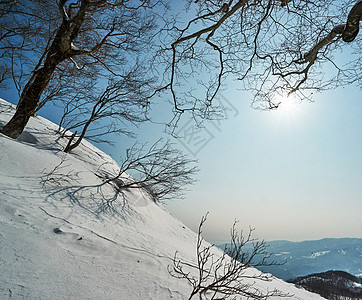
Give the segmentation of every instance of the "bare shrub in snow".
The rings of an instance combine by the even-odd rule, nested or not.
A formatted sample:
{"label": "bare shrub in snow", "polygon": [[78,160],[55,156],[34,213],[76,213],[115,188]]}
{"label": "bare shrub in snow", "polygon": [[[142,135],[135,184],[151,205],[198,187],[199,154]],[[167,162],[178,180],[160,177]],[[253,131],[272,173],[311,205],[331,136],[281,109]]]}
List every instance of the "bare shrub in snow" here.
{"label": "bare shrub in snow", "polygon": [[179,150],[175,149],[169,141],[164,142],[159,140],[146,150],[146,145],[135,145],[126,151],[126,155],[121,164],[118,174],[105,174],[107,183],[115,183],[119,189],[143,188],[156,200],[164,200],[169,199],[182,198],[184,191],[188,185],[195,183],[194,176],[198,170],[195,165],[196,161],[189,158]]}
{"label": "bare shrub in snow", "polygon": [[[259,289],[257,283],[261,281],[272,281],[272,275],[263,273],[251,267],[272,265],[276,262],[266,262],[270,255],[266,250],[267,246],[264,241],[258,241],[252,237],[253,229],[250,228],[248,234],[244,236],[236,230],[236,221],[231,228],[231,242],[225,246],[223,254],[216,254],[217,248],[213,245],[207,244],[202,237],[202,228],[207,218],[207,215],[202,217],[198,231],[196,250],[197,256],[197,266],[179,259],[176,251],[173,261],[173,265],[168,267],[169,274],[175,278],[187,280],[191,286],[192,289],[188,299],[196,299],[197,295],[201,299],[238,299],[239,296],[247,297],[247,299],[268,299],[271,297],[290,297],[291,295],[275,289],[266,292]],[[244,251],[244,246],[250,243],[254,244],[252,251],[248,253]]]}

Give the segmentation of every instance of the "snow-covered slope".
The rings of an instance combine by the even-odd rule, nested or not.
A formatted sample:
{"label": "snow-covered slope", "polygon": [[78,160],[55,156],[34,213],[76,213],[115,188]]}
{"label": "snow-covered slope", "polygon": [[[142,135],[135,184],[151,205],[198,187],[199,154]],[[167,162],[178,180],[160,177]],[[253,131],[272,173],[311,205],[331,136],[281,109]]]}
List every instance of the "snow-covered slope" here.
{"label": "snow-covered slope", "polygon": [[[188,299],[191,290],[187,281],[170,277],[167,268],[171,264],[175,251],[179,252],[178,256],[191,264],[195,263],[196,234],[187,228],[165,210],[161,204],[155,202],[142,190],[119,192],[110,184],[106,184],[96,175],[116,172],[118,167],[111,158],[86,142],[69,154],[61,152],[67,141],[54,134],[56,125],[40,117],[31,118],[27,129],[17,141],[0,134],[0,299],[165,299]],[[295,294],[290,299],[323,299],[316,295],[297,288],[278,279],[274,279],[270,282],[255,283],[263,291],[277,288],[286,293]],[[4,101],[0,100],[0,122],[4,123],[11,115],[12,106]],[[215,250],[217,255],[221,255],[221,251]],[[250,272],[258,272],[252,268]]]}

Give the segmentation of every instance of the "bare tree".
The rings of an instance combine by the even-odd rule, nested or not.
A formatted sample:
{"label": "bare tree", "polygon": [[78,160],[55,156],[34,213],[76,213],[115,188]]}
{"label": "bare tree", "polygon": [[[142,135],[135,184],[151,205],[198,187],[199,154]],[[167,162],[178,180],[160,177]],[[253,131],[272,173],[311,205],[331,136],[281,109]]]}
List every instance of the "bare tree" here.
{"label": "bare tree", "polygon": [[69,130],[76,130],[80,128],[81,132],[74,142],[75,133],[72,135],[64,151],[69,152],[78,146],[84,137],[93,142],[103,142],[110,143],[109,138],[104,138],[105,135],[114,134],[124,134],[130,136],[134,136],[127,128],[131,124],[137,125],[138,123],[148,121],[147,114],[149,104],[149,100],[152,95],[152,79],[146,80],[146,75],[140,71],[141,66],[136,66],[136,68],[115,81],[110,81],[104,90],[100,95],[95,95],[95,92],[80,95],[66,104],[64,113],[61,123],[67,122],[67,126],[63,131],[63,136]]}
{"label": "bare tree", "polygon": [[[301,100],[310,99],[313,92],[362,81],[361,55],[361,38],[357,35],[362,13],[362,1],[346,0],[336,1],[282,0],[215,0],[188,0],[186,8],[191,16],[187,22],[178,21],[172,18],[173,25],[165,29],[169,34],[164,41],[164,52],[171,54],[172,60],[167,56],[163,62],[169,71],[164,87],[169,90],[174,107],[176,121],[184,112],[190,112],[199,117],[209,117],[212,102],[225,85],[225,79],[230,75],[239,81],[240,88],[254,91],[254,103],[263,108],[271,109],[279,107],[275,96],[295,93]],[[339,64],[334,58],[333,53],[343,49],[348,62]],[[334,73],[329,71],[323,74],[323,68],[328,63],[335,69]]]}
{"label": "bare tree", "polygon": [[195,183],[194,175],[199,171],[195,166],[196,161],[188,158],[185,154],[173,147],[169,141],[164,142],[160,139],[147,150],[145,144],[138,147],[135,145],[126,151],[126,155],[121,164],[118,174],[99,174],[99,176],[105,179],[107,183],[115,184],[119,189],[143,188],[156,200],[167,200],[181,198],[188,185]]}
{"label": "bare tree", "polygon": [[37,109],[52,99],[67,95],[68,99],[88,88],[92,89],[103,84],[105,80],[121,77],[136,64],[148,65],[144,60],[151,46],[155,27],[155,14],[153,9],[160,4],[161,0],[143,0],[139,1],[123,0],[62,0],[58,1],[28,0],[20,1],[0,1],[0,8],[1,19],[0,24],[0,55],[3,59],[0,68],[4,78],[8,80],[12,80],[19,93],[19,100],[15,114],[2,130],[3,134],[15,138],[22,132],[29,119]]}
{"label": "bare tree", "polygon": [[[168,268],[170,275],[174,277],[188,281],[192,288],[192,290],[188,299],[190,300],[198,295],[200,299],[237,299],[238,296],[243,296],[249,299],[268,299],[271,297],[290,297],[291,295],[275,289],[265,292],[261,291],[257,286],[256,282],[271,281],[273,276],[264,274],[255,269],[251,270],[252,267],[272,265],[276,262],[267,262],[270,255],[266,250],[267,246],[264,241],[258,241],[252,238],[252,228],[245,237],[236,230],[236,221],[231,229],[231,240],[230,244],[226,245],[223,253],[221,254],[214,251],[216,247],[205,242],[202,236],[202,228],[207,218],[207,215],[202,217],[198,231],[196,250],[197,256],[197,265],[194,267],[191,263],[185,262],[179,259],[176,251],[173,261],[173,266]],[[253,242],[253,250],[249,253],[244,252],[244,246]]]}
{"label": "bare tree", "polygon": [[[189,21],[179,20],[174,15],[164,16],[156,8],[163,0],[67,0],[55,1],[31,0],[13,1],[0,1],[0,82],[12,80],[19,93],[19,103],[15,114],[1,132],[15,138],[21,133],[30,116],[47,102],[56,98],[65,98],[67,104],[77,94],[88,88],[99,87],[104,81],[127,73],[127,68],[134,65],[136,59],[145,66],[153,63],[148,60],[154,58],[153,66],[164,76],[160,76],[164,81],[160,87],[154,87],[154,91],[169,90],[177,120],[181,113],[188,111],[199,117],[209,117],[213,100],[224,87],[225,79],[229,75],[234,75],[240,82],[240,87],[254,91],[255,97],[254,101],[264,108],[277,108],[279,103],[275,99],[276,95],[296,94],[300,99],[310,99],[312,92],[361,81],[361,40],[358,34],[362,2],[352,0],[328,1],[292,0],[185,0]],[[340,66],[332,55],[342,49],[348,54],[348,63]],[[328,63],[337,71],[323,79],[322,66]],[[152,48],[155,35],[159,38],[163,49],[157,52]],[[164,22],[163,31],[159,35],[154,32],[156,14],[158,23]]]}

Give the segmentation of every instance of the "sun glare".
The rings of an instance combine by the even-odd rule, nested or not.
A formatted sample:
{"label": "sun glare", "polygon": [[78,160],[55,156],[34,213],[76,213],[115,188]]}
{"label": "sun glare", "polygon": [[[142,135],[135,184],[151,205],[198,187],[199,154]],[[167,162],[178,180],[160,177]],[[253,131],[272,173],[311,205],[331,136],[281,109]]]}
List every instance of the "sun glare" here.
{"label": "sun glare", "polygon": [[278,125],[276,126],[285,126],[287,123],[289,127],[290,126],[296,123],[299,119],[301,115],[302,111],[300,105],[300,104],[293,95],[288,96],[287,95],[283,96],[279,96],[276,100],[278,104],[278,106],[274,111],[273,109],[274,114],[273,114],[276,119]]}
{"label": "sun glare", "polygon": [[296,106],[295,108],[296,103],[295,103],[294,99],[292,99],[288,97],[284,97],[281,101],[280,105],[279,106],[282,111],[290,112],[294,110],[295,110]]}
{"label": "sun glare", "polygon": [[279,111],[283,114],[287,114],[289,115],[293,114],[298,111],[297,107],[298,105],[296,102],[295,98],[292,96],[281,96],[278,101],[279,105],[277,111]]}

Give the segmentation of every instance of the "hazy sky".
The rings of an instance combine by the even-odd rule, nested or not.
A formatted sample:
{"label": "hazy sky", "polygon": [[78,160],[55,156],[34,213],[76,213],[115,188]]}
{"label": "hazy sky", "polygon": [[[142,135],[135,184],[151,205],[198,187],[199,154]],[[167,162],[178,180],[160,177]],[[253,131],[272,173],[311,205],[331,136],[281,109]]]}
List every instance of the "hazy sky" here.
{"label": "hazy sky", "polygon": [[355,88],[337,90],[317,95],[314,103],[305,103],[291,107],[287,110],[264,112],[254,110],[249,107],[250,98],[239,95],[235,92],[224,93],[238,111],[232,111],[228,119],[220,122],[220,131],[212,124],[206,125],[204,136],[208,137],[210,132],[213,136],[197,155],[200,167],[199,181],[187,195],[186,200],[173,202],[168,205],[173,214],[195,229],[202,214],[210,212],[204,231],[209,240],[214,241],[225,239],[235,218],[240,221],[240,226],[246,228],[250,225],[256,228],[255,235],[267,240],[282,239],[294,240],[315,239],[327,237],[362,237],[362,102],[361,91]]}

